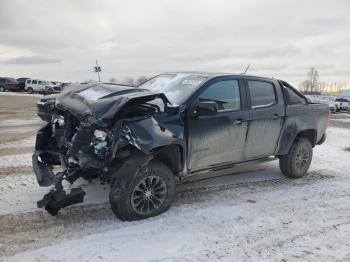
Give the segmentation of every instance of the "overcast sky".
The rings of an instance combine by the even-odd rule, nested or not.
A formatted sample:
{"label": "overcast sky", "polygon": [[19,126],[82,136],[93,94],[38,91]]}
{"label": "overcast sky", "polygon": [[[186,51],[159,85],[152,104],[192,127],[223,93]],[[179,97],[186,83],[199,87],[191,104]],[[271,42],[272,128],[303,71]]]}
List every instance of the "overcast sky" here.
{"label": "overcast sky", "polygon": [[296,85],[304,79],[309,67],[314,66],[319,72],[321,81],[350,81],[350,0],[302,0],[202,0],[198,1],[182,0],[144,0],[140,1],[92,0],[29,0],[0,0],[0,76],[41,78],[47,80],[80,81],[97,78],[92,69],[97,57],[103,67],[102,78],[105,82],[112,77],[119,79],[129,76],[152,75],[169,71],[179,71],[242,72],[247,64],[252,64],[249,73],[285,79]]}

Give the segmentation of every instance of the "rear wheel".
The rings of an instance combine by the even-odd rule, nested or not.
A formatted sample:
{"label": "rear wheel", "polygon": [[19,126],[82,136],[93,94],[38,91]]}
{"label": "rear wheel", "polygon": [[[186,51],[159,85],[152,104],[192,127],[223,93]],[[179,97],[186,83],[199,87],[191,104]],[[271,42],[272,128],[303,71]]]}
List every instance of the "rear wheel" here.
{"label": "rear wheel", "polygon": [[27,90],[28,94],[33,94],[34,93],[33,88],[29,87]]}
{"label": "rear wheel", "polygon": [[298,178],[304,176],[308,170],[311,163],[313,150],[312,145],[308,139],[304,138],[298,138],[294,143],[288,154],[289,155],[281,156],[279,163],[282,173],[288,177],[294,178]]}
{"label": "rear wheel", "polygon": [[122,220],[137,220],[159,215],[163,213],[169,209],[175,197],[175,180],[173,172],[162,162],[155,160],[149,163],[141,169],[137,170],[134,174],[123,174],[120,176],[115,178],[111,185],[110,198],[111,207],[116,216]]}

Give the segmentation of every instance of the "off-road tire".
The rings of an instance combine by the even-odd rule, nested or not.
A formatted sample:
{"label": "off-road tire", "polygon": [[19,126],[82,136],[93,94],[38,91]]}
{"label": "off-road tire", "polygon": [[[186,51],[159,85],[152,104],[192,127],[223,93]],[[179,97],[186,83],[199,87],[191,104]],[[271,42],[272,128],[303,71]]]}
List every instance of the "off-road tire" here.
{"label": "off-road tire", "polygon": [[[176,185],[174,174],[165,164],[157,160],[153,160],[145,166],[141,168],[137,168],[136,172],[127,174],[117,173],[112,178],[111,187],[109,197],[111,208],[112,210],[118,218],[124,221],[130,221],[144,219],[150,217],[156,216],[163,213],[169,209],[175,197]],[[140,183],[146,179],[154,176],[158,177],[166,184],[166,194],[165,198],[160,206],[156,208],[151,212],[146,214],[141,214],[135,211],[135,205],[133,201],[134,192]]]}
{"label": "off-road tire", "polygon": [[33,94],[34,92],[33,88],[29,87],[27,90],[28,95],[29,94]]}
{"label": "off-road tire", "polygon": [[[308,139],[304,138],[297,138],[290,150],[288,154],[280,157],[279,162],[280,169],[285,176],[292,178],[299,178],[305,175],[307,172],[311,163],[313,150],[312,145]],[[307,154],[308,156],[303,157],[302,154]],[[302,164],[299,164],[301,160]]]}

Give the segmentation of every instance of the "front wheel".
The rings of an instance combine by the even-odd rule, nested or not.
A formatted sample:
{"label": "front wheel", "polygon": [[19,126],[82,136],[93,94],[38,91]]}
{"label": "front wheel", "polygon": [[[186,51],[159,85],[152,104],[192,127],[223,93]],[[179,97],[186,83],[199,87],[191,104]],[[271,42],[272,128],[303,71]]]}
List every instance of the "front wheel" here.
{"label": "front wheel", "polygon": [[33,89],[29,87],[27,90],[28,94],[33,94],[34,92],[34,90]]}
{"label": "front wheel", "polygon": [[279,163],[280,169],[284,175],[288,177],[295,178],[299,178],[305,175],[308,170],[311,163],[313,150],[312,145],[308,139],[302,138],[298,138],[294,143],[288,154],[280,157]]}
{"label": "front wheel", "polygon": [[129,221],[142,219],[159,215],[163,213],[169,209],[175,197],[175,190],[176,186],[173,172],[162,162],[155,160],[140,169],[134,174],[124,174],[114,180],[111,186],[110,195],[109,197],[112,210],[119,219]]}

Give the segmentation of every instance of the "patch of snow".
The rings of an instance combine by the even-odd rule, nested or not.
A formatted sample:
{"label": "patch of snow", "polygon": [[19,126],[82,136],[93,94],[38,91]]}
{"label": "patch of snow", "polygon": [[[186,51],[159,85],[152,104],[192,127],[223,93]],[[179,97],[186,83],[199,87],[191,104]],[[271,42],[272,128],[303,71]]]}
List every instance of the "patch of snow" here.
{"label": "patch of snow", "polygon": [[332,121],[337,121],[341,122],[350,123],[350,118],[345,118],[343,119],[332,119]]}
{"label": "patch of snow", "polygon": [[0,127],[0,132],[5,133],[13,133],[18,134],[29,133],[27,132],[33,133],[33,132],[38,130],[41,127],[33,126],[18,126],[16,127],[14,126],[10,128],[2,127]]}
{"label": "patch of snow", "polygon": [[[179,224],[169,232],[169,225],[163,222],[161,226],[152,220],[137,224],[129,223],[119,230],[113,230],[108,232],[87,237],[83,243],[80,241],[68,241],[61,245],[57,250],[57,246],[48,247],[43,250],[38,250],[35,257],[40,261],[66,260],[67,261],[158,261],[153,258],[161,257],[165,260],[172,261],[175,253],[177,257],[185,256],[189,258],[198,254],[201,250],[205,249],[205,244],[201,241],[199,236],[188,231],[184,231],[180,224],[181,223],[186,223],[185,219],[180,217],[181,222]],[[29,255],[25,253],[13,259],[13,261],[30,261],[32,254]],[[77,251],[82,249],[86,251],[79,256]],[[200,234],[204,237],[205,233]]]}
{"label": "patch of snow", "polygon": [[9,148],[24,147],[33,146],[34,148],[36,138],[37,137],[33,136],[32,137],[16,141],[4,143],[0,144],[0,149],[5,148]]}
{"label": "patch of snow", "polygon": [[40,125],[44,123],[41,119],[37,118],[31,118],[29,119],[12,119],[0,120],[0,127],[3,126],[15,126],[32,125]]}
{"label": "patch of snow", "polygon": [[19,96],[34,97],[43,97],[43,95],[41,94],[31,94],[20,92],[0,92],[0,96]]}
{"label": "patch of snow", "polygon": [[32,153],[28,153],[26,154],[10,155],[4,156],[0,156],[0,167],[11,167],[20,166],[31,165],[32,163]]}
{"label": "patch of snow", "polygon": [[[39,187],[34,173],[32,172],[29,174],[17,174],[2,176],[0,176],[0,193],[1,197],[0,206],[0,215],[27,212],[38,210],[36,202],[44,197],[43,196],[51,190],[51,187]],[[84,199],[83,205],[103,203],[108,201],[109,185],[102,186],[97,179],[90,183],[83,179],[79,179],[72,185],[65,182],[63,187],[68,190],[75,187],[82,187],[87,193]]]}

